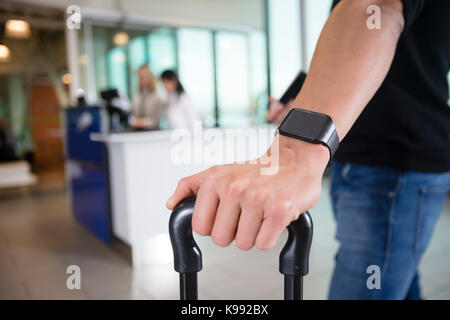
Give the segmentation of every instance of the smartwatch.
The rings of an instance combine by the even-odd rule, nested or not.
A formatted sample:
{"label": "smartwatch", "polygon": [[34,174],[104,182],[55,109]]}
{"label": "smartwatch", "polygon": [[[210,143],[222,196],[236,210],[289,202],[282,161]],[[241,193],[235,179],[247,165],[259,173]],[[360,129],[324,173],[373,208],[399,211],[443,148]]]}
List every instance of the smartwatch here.
{"label": "smartwatch", "polygon": [[316,144],[321,144],[325,146],[329,149],[331,159],[338,147],[339,143],[338,135],[334,124],[331,118],[327,115],[315,112],[297,108],[293,108],[287,113],[281,122],[278,128],[278,132],[283,135]]}

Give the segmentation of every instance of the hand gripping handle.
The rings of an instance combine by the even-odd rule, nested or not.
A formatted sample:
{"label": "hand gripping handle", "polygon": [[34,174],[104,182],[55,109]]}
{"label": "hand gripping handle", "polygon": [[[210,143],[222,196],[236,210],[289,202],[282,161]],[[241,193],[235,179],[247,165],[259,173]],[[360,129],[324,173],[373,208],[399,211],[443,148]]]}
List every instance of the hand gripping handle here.
{"label": "hand gripping handle", "polygon": [[[202,268],[202,255],[200,250],[193,237],[191,222],[195,201],[195,197],[189,197],[181,201],[172,212],[169,223],[169,232],[173,250],[174,258],[174,267],[176,271],[180,273],[180,297],[184,300],[197,300],[197,274]],[[302,277],[308,273],[309,255],[313,232],[313,225],[310,213],[306,212],[301,215],[287,227],[288,231],[288,238],[286,243],[280,254],[279,265],[280,272],[285,275],[285,299],[290,300],[302,299]]]}

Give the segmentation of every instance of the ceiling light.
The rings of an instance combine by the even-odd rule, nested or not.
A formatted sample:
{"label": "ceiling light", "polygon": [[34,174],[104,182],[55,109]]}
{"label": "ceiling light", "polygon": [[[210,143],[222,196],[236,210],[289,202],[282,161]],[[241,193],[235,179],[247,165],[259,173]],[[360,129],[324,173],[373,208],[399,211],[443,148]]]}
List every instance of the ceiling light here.
{"label": "ceiling light", "polygon": [[121,46],[126,45],[129,41],[129,36],[127,33],[123,32],[119,32],[115,34],[113,38],[113,43],[117,46]]}
{"label": "ceiling light", "polygon": [[0,44],[0,60],[1,62],[5,62],[9,61],[10,57],[10,52],[9,48],[5,45],[4,44]]}
{"label": "ceiling light", "polygon": [[7,21],[5,27],[5,35],[10,38],[18,38],[22,39],[27,38],[30,36],[30,27],[28,22],[23,20],[19,20],[11,19]]}
{"label": "ceiling light", "polygon": [[66,85],[70,85],[72,81],[72,75],[70,73],[66,73],[64,74],[63,74],[61,79],[64,84]]}

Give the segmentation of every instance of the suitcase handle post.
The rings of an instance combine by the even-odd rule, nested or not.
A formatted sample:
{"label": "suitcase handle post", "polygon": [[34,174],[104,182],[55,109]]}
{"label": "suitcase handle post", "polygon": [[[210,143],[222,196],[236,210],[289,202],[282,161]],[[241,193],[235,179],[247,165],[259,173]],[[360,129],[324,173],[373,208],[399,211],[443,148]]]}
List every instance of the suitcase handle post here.
{"label": "suitcase handle post", "polygon": [[[191,222],[195,201],[195,197],[188,197],[183,200],[176,206],[171,215],[169,222],[169,232],[173,250],[174,258],[174,268],[180,275],[180,300],[198,300],[197,274],[202,268],[202,255],[200,250],[193,237]],[[279,270],[284,276],[284,296],[285,300],[302,300],[302,278],[308,273],[309,255],[313,232],[313,225],[310,213],[306,212],[301,215],[287,227],[288,231],[288,239],[280,254],[279,263]]]}

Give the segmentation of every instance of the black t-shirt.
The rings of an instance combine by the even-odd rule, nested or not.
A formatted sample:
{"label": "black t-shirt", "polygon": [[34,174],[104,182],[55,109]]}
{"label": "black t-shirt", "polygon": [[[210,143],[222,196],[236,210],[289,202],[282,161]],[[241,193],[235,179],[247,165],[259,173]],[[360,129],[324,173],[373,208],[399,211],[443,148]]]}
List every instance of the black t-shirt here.
{"label": "black t-shirt", "polygon": [[[405,26],[399,41],[390,71],[379,89],[363,111],[341,144],[335,155],[335,160],[371,166],[391,167],[403,170],[427,172],[441,172],[450,171],[450,117],[448,75],[450,68],[450,0],[403,0],[403,7]],[[381,24],[383,18],[381,12]]]}

